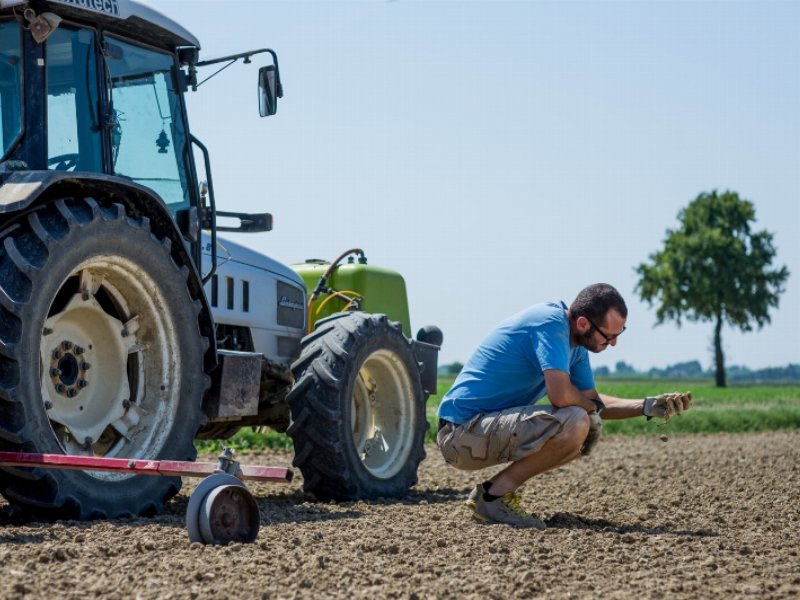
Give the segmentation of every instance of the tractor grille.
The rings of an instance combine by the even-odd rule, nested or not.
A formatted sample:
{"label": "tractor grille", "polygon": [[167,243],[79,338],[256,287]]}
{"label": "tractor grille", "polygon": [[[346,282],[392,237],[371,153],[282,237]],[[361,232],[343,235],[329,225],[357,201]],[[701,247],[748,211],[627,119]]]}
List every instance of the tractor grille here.
{"label": "tractor grille", "polygon": [[303,290],[280,281],[277,284],[277,321],[279,325],[297,328],[303,328],[305,323],[305,299]]}

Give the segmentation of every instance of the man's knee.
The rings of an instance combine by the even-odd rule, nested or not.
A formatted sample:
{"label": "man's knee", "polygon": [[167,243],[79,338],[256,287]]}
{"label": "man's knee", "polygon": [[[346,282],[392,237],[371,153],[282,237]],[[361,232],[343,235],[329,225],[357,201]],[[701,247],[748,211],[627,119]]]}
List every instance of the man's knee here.
{"label": "man's knee", "polygon": [[569,442],[579,447],[585,440],[589,432],[590,422],[588,414],[583,408],[575,406],[569,406],[557,410],[562,423],[562,428],[557,436],[565,442]]}

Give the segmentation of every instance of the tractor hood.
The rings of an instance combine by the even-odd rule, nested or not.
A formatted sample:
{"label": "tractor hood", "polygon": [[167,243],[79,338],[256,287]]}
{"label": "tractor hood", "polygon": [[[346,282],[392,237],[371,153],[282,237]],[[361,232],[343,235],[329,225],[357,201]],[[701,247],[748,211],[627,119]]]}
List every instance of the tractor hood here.
{"label": "tractor hood", "polygon": [[[303,280],[296,272],[283,264],[267,256],[224,238],[218,237],[217,258],[218,267],[229,261],[245,265],[272,273],[301,287],[305,287]],[[211,245],[210,238],[203,234],[203,249],[204,261],[210,261],[211,251]]]}

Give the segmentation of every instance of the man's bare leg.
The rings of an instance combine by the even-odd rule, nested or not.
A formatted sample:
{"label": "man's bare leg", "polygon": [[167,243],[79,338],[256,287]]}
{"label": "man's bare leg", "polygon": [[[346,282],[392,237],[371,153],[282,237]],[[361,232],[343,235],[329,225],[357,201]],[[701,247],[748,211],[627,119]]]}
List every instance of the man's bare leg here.
{"label": "man's bare leg", "polygon": [[501,496],[509,492],[513,492],[529,479],[544,472],[570,462],[579,456],[581,447],[588,434],[589,428],[589,418],[584,414],[580,418],[570,419],[564,426],[561,432],[552,438],[537,452],[511,464],[502,471],[490,479],[492,483],[488,493],[494,496]]}

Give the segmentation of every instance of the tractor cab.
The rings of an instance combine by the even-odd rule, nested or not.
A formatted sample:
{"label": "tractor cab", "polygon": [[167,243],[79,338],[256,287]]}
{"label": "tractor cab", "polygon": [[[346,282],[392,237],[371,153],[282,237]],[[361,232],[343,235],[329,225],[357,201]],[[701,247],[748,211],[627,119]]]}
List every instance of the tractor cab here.
{"label": "tractor cab", "polygon": [[[6,164],[31,170],[92,173],[122,178],[125,182],[149,189],[162,201],[192,245],[195,262],[200,265],[199,229],[209,229],[215,237],[216,218],[208,155],[204,145],[190,134],[183,93],[198,86],[198,67],[250,58],[254,53],[269,52],[274,63],[261,68],[258,73],[259,109],[262,116],[275,114],[280,88],[276,54],[268,49],[199,62],[199,41],[181,26],[148,6],[128,0],[82,3],[59,0],[32,2],[0,0],[0,136],[3,146],[1,161],[23,161]],[[193,157],[196,148],[204,157],[208,193],[203,196]],[[253,223],[267,223],[262,214],[259,218],[241,219],[247,226],[237,230],[267,230],[266,224],[254,229]]]}

